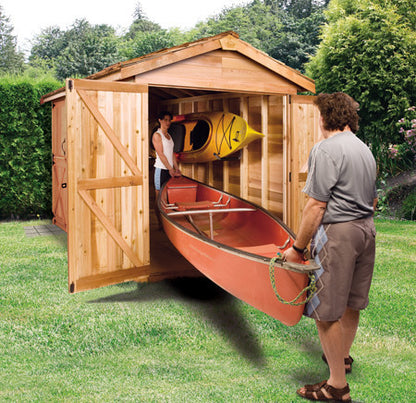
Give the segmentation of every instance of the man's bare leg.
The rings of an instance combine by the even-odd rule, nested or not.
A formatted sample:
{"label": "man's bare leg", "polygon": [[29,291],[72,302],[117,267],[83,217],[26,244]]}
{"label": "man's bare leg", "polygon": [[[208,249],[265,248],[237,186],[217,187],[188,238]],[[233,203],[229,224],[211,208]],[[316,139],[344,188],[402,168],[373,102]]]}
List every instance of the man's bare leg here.
{"label": "man's bare leg", "polygon": [[350,354],[350,350],[355,338],[358,327],[359,321],[360,312],[347,307],[346,311],[340,320],[343,332],[344,340],[344,358],[348,358]]}
{"label": "man's bare leg", "polygon": [[[340,321],[320,321],[316,320],[316,323],[321,344],[329,366],[330,372],[330,376],[326,383],[337,389],[343,389],[347,384],[345,373],[344,354],[345,347],[343,333],[343,328]],[[331,398],[330,394],[323,388],[321,390],[327,398]],[[351,396],[347,392],[343,397],[343,399],[347,399]],[[304,394],[307,388],[301,388],[299,391]]]}

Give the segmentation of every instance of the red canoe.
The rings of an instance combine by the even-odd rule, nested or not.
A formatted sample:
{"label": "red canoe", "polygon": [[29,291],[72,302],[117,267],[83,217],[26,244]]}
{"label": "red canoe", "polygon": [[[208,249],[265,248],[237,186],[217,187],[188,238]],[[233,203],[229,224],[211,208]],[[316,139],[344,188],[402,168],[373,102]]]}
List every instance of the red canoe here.
{"label": "red canoe", "polygon": [[[274,277],[270,277],[269,270],[270,259],[294,244],[294,235],[281,221],[259,206],[232,195],[186,177],[170,178],[159,194],[158,203],[164,229],[168,237],[178,251],[202,273],[231,294],[289,326],[296,325],[302,316],[304,305],[290,305],[279,301],[271,284],[274,280],[277,293],[286,301],[293,301],[308,284],[308,273],[320,267],[313,263],[305,262],[305,264],[290,263],[277,260],[274,265]],[[303,293],[298,301],[304,301],[306,297]]]}

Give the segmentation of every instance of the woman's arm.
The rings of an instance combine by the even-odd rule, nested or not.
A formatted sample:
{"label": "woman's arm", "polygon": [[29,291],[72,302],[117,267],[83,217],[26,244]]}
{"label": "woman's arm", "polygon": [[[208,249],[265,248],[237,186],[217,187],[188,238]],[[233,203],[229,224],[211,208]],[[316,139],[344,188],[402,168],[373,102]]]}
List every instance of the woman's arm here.
{"label": "woman's arm", "polygon": [[176,176],[180,176],[181,174],[179,167],[178,161],[176,157],[176,153],[174,151],[173,154],[173,166],[175,173]]}

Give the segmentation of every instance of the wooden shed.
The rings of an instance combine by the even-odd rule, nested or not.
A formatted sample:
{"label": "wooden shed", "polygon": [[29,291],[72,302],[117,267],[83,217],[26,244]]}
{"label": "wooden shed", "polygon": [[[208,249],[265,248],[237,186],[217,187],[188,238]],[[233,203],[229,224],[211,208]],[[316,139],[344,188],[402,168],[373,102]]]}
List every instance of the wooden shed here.
{"label": "wooden shed", "polygon": [[252,143],[231,159],[199,164],[182,164],[181,171],[186,175],[257,203],[280,217],[296,232],[305,199],[301,192],[306,179],[306,164],[310,149],[319,137],[318,112],[312,101],[312,96],[296,95],[300,92],[316,92],[313,81],[243,41],[233,32],[226,33],[163,50],[135,59],[113,65],[85,79],[68,79],[65,87],[42,97],[41,103],[52,103],[53,201],[54,222],[68,233],[69,291],[74,292],[125,281],[153,281],[187,274],[168,267],[164,272],[152,268],[150,252],[149,218],[152,178],[149,160],[149,124],[161,110],[170,110],[174,115],[198,112],[228,111],[242,116],[254,129],[263,133],[266,137]]}

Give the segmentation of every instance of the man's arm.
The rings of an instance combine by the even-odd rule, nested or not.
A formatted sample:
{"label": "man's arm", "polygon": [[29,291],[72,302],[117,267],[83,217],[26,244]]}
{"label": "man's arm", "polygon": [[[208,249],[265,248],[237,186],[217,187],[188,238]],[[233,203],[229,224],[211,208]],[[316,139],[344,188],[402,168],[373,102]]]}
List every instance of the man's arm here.
{"label": "man's arm", "polygon": [[[305,206],[302,216],[300,227],[294,244],[296,248],[302,250],[306,248],[320,224],[326,209],[327,203],[310,197]],[[297,262],[303,262],[303,255],[291,247],[283,253],[283,257],[288,261]]]}

